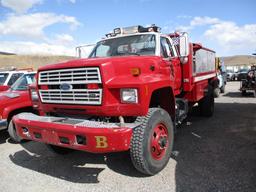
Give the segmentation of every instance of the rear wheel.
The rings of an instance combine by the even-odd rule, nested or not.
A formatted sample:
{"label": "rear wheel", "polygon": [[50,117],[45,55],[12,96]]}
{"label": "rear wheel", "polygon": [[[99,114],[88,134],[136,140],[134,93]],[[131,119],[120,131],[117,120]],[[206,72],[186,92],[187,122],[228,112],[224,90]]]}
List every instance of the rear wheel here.
{"label": "rear wheel", "polygon": [[201,116],[207,117],[211,117],[213,115],[214,111],[214,97],[213,93],[212,88],[210,85],[208,88],[208,91],[204,98],[201,99],[198,103]]}
{"label": "rear wheel", "polygon": [[214,89],[213,93],[215,98],[219,97],[220,93],[220,88],[218,87]]}
{"label": "rear wheel", "polygon": [[74,150],[67,148],[62,147],[49,144],[46,144],[49,149],[53,152],[57,154],[64,155],[68,154],[74,151]]}
{"label": "rear wheel", "polygon": [[138,117],[136,121],[142,124],[135,128],[133,132],[130,149],[130,153],[133,164],[137,170],[145,174],[149,175],[153,175],[161,171],[165,167],[169,160],[171,153],[173,145],[174,134],[173,133],[173,126],[172,121],[169,115],[165,110],[158,108],[150,108],[147,116]]}
{"label": "rear wheel", "polygon": [[10,138],[14,141],[18,143],[22,140],[21,138],[17,133],[16,127],[14,123],[13,124],[13,120],[10,120],[9,124],[8,125],[8,132],[10,136]]}

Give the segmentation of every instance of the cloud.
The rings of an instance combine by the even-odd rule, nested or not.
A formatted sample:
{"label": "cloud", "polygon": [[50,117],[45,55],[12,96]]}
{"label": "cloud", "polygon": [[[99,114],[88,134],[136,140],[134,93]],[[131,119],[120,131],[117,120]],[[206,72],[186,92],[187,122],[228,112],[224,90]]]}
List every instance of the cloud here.
{"label": "cloud", "polygon": [[218,18],[206,17],[193,17],[188,26],[179,26],[175,28],[181,31],[196,31],[198,27],[203,27],[204,32],[202,34],[198,39],[203,39],[207,42],[219,48],[215,50],[219,53],[227,55],[238,54],[249,54],[256,49],[256,23],[250,24],[239,25],[235,22],[222,20]]}
{"label": "cloud", "polygon": [[44,43],[26,42],[20,41],[22,42],[14,42],[7,41],[3,42],[0,42],[1,51],[10,52],[18,54],[29,54],[52,55],[62,55],[75,56],[76,52],[75,53],[75,48],[72,46],[67,46],[54,44]]}
{"label": "cloud", "polygon": [[[220,22],[222,22],[217,18],[213,18],[205,16],[206,17],[195,17],[191,20],[189,25],[185,26],[183,25],[179,25],[181,26],[176,27],[176,30],[181,31],[189,31],[193,29],[198,26],[202,26],[207,25],[216,24]],[[180,17],[184,17],[182,16],[177,16]],[[188,16],[187,18],[189,18]]]}
{"label": "cloud", "polygon": [[[0,5],[4,7],[8,8],[14,11],[14,12],[4,15],[3,20],[0,20],[0,36],[6,40],[0,41],[0,51],[12,52],[18,54],[29,54],[52,55],[65,55],[76,56],[75,42],[74,37],[66,33],[62,33],[54,34],[54,32],[48,33],[46,29],[51,26],[59,24],[66,24],[70,30],[74,30],[82,24],[74,17],[65,15],[60,15],[53,13],[27,13],[29,9],[30,9],[36,5],[43,3],[44,0],[0,0]],[[76,0],[67,0],[71,3],[76,3]]]}
{"label": "cloud", "polygon": [[55,44],[62,45],[69,45],[73,43],[74,41],[74,39],[71,35],[67,34],[57,34],[56,37]]}
{"label": "cloud", "polygon": [[191,19],[190,26],[192,26],[193,27],[207,25],[216,24],[221,22],[218,18],[204,17],[194,17],[192,21]]}
{"label": "cloud", "polygon": [[218,43],[223,50],[224,52],[228,52],[233,51],[238,53],[239,52],[247,52],[248,55],[256,49],[256,24],[248,24],[240,26],[233,22],[227,21],[222,21],[222,22],[212,25],[205,31],[204,36],[210,40]]}
{"label": "cloud", "polygon": [[38,4],[42,3],[42,0],[1,0],[1,5],[4,7],[10,8],[11,9],[17,13],[22,14],[22,13],[26,13],[29,9]]}
{"label": "cloud", "polygon": [[36,13],[34,14],[26,14],[20,15],[18,16],[13,14],[9,15],[5,21],[0,22],[0,35],[11,35],[28,38],[44,38],[45,34],[44,35],[44,30],[45,28],[58,23],[64,23],[69,24],[72,30],[81,24],[75,19],[77,18],[69,16],[63,15],[57,15],[53,13]]}

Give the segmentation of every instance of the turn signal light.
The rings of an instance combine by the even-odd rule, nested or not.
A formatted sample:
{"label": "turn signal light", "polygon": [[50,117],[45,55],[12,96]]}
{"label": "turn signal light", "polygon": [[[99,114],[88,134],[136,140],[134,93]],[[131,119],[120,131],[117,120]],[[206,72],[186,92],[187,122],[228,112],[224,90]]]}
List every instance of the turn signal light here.
{"label": "turn signal light", "polygon": [[141,72],[140,68],[131,68],[131,70],[130,71],[133,76],[138,76],[142,73]]}

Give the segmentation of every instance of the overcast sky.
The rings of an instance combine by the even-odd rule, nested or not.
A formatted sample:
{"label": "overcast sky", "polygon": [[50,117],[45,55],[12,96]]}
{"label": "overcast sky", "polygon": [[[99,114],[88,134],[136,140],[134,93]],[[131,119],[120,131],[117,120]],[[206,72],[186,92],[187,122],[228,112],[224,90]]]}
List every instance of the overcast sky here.
{"label": "overcast sky", "polygon": [[75,47],[82,44],[94,43],[114,28],[122,26],[143,25],[155,24],[161,27],[164,34],[176,30],[188,31],[193,42],[200,42],[205,46],[215,50],[219,56],[240,55],[245,54],[249,55],[256,51],[256,0],[0,0],[0,51],[7,51],[22,54],[42,54],[75,55]]}

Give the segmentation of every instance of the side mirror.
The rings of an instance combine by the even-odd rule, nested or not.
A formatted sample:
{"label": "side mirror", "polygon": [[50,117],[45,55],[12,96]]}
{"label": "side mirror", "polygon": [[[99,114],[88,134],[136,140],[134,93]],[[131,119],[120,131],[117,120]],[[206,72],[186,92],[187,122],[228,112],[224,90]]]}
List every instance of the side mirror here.
{"label": "side mirror", "polygon": [[189,54],[189,45],[188,34],[184,32],[184,33],[181,34],[179,38],[179,42],[180,48],[179,46],[180,50],[179,50],[180,52],[180,56],[183,57],[187,57]]}
{"label": "side mirror", "polygon": [[95,45],[96,44],[86,44],[88,45],[84,45],[76,47],[76,56],[80,58],[87,58],[91,52]]}

